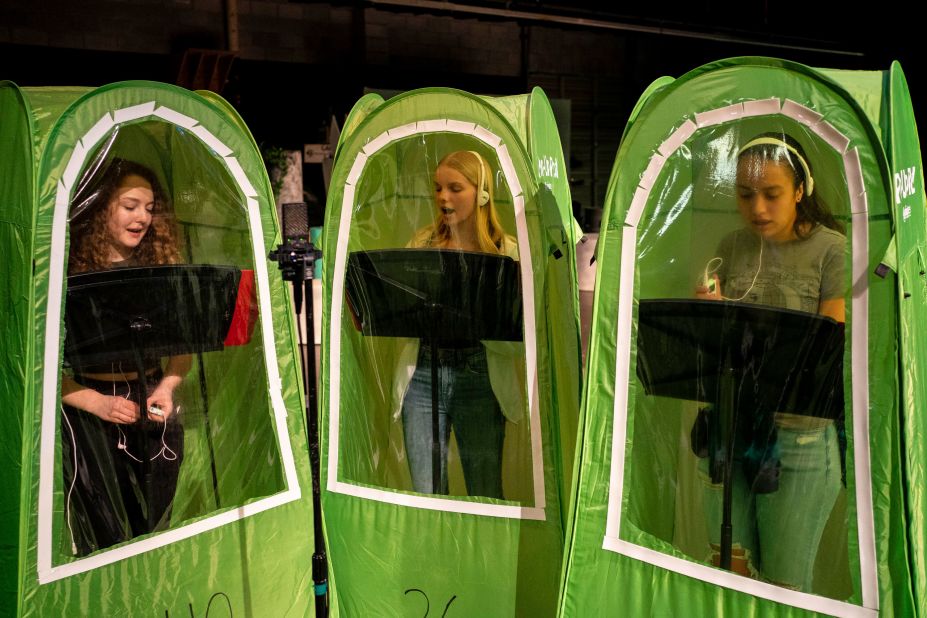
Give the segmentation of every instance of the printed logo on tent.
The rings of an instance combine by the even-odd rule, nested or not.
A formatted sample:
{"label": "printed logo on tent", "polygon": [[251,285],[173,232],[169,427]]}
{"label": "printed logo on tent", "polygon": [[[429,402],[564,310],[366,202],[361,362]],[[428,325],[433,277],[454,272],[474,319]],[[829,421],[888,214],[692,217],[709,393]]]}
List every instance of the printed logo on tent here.
{"label": "printed logo on tent", "polygon": [[902,170],[894,174],[895,196],[895,203],[900,204],[902,200],[914,194],[916,190],[914,184],[916,167],[911,167]]}

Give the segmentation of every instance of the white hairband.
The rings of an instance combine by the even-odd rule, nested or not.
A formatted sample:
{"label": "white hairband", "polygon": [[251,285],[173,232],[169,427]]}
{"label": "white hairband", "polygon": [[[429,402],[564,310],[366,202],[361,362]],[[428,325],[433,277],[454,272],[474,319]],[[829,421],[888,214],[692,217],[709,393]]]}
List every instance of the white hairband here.
{"label": "white hairband", "polygon": [[752,147],[762,145],[771,145],[785,148],[797,158],[799,163],[803,169],[805,174],[805,195],[811,196],[814,189],[814,183],[808,163],[795,147],[780,139],[766,136],[768,137],[759,137],[749,142],[739,150],[738,155],[739,156]]}

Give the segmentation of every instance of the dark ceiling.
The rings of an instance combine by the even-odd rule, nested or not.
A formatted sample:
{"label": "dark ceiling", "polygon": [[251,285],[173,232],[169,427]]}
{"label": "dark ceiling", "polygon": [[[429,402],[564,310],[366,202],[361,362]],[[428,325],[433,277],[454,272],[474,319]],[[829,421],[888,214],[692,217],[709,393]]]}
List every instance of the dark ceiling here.
{"label": "dark ceiling", "polygon": [[364,4],[410,8],[417,7],[422,11],[453,12],[456,7],[462,13],[484,11],[486,15],[496,14],[500,16],[520,14],[527,20],[562,20],[562,24],[576,22],[576,27],[611,28],[685,38],[747,43],[762,47],[818,52],[848,58],[880,58],[914,51],[920,33],[911,19],[895,11],[870,10],[863,14],[848,4],[825,2],[776,2],[749,0],[707,0],[700,2],[639,2],[635,3],[579,1],[481,0],[446,2],[422,0],[375,0]]}

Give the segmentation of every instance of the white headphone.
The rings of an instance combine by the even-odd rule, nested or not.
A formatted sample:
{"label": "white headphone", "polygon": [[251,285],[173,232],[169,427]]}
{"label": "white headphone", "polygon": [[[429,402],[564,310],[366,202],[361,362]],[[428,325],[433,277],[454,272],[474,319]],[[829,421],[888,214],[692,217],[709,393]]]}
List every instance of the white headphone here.
{"label": "white headphone", "polygon": [[484,206],[490,201],[490,197],[489,193],[486,189],[486,172],[484,159],[475,151],[470,150],[469,153],[475,156],[479,163],[480,169],[478,183],[478,193],[477,202],[479,206]]}
{"label": "white headphone", "polygon": [[786,149],[797,159],[805,174],[805,195],[810,196],[813,194],[814,186],[814,181],[809,166],[807,162],[797,149],[783,140],[773,137],[759,137],[749,142],[738,151],[738,156],[750,148],[760,145],[771,145]]}

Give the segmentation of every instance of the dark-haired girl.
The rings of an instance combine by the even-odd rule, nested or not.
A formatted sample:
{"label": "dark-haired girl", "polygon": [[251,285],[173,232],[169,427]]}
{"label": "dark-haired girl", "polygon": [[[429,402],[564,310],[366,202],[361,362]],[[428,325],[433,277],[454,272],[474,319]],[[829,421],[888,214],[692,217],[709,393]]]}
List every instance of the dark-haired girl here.
{"label": "dark-haired girl", "polygon": [[[706,284],[695,289],[698,298],[740,301],[819,314],[844,323],[846,285],[844,271],[846,240],[839,225],[816,194],[810,161],[799,143],[788,135],[771,133],[752,138],[738,153],[736,183],[737,205],[744,227],[726,236],[719,245],[712,266],[706,270]],[[824,528],[841,487],[840,448],[835,420],[785,412],[746,411],[734,429],[733,514],[734,542],[732,568],[742,574],[761,578],[778,585],[807,592],[812,590],[813,567]],[[705,507],[714,562],[718,563],[721,486],[713,467],[704,459],[701,468],[705,487]]]}

